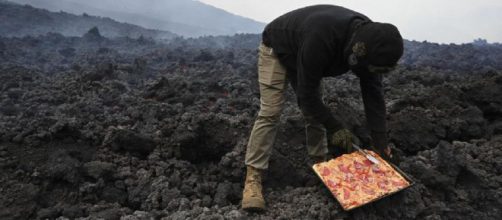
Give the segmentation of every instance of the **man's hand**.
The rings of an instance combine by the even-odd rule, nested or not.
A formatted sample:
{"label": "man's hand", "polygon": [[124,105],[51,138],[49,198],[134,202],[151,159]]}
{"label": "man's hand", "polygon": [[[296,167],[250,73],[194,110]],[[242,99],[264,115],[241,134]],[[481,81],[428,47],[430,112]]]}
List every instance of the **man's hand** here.
{"label": "man's hand", "polygon": [[334,133],[331,137],[331,144],[344,149],[348,152],[352,152],[352,144],[359,144],[359,139],[348,130],[346,129],[342,129],[335,132]]}
{"label": "man's hand", "polygon": [[372,134],[372,142],[373,150],[375,151],[381,156],[385,159],[388,160],[392,159],[393,155],[392,154],[391,148],[388,144],[386,134],[382,132],[375,132],[373,133]]}

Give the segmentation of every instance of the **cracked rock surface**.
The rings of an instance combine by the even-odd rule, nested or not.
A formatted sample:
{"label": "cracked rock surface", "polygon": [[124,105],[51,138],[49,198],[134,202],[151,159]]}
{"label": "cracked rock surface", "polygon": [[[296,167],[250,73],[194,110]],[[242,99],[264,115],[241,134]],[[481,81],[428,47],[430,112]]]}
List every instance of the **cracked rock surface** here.
{"label": "cracked rock surface", "polygon": [[[84,37],[65,37],[56,33],[36,37],[0,38],[0,215],[0,219],[244,219],[248,218],[269,219],[500,219],[502,215],[502,70],[502,45],[442,45],[406,41],[406,50],[399,69],[384,78],[389,127],[388,134],[402,160],[398,165],[416,180],[416,185],[400,193],[346,213],[309,168],[306,154],[303,121],[291,89],[287,90],[287,99],[269,169],[264,176],[264,193],[269,209],[263,213],[248,213],[239,209],[245,169],[243,162],[247,140],[259,107],[259,96],[256,71],[256,58],[259,35],[238,35],[231,37],[210,37],[195,39],[177,39],[167,42],[126,38],[92,40]],[[351,73],[325,80],[327,106],[364,141],[368,136],[357,77]]]}

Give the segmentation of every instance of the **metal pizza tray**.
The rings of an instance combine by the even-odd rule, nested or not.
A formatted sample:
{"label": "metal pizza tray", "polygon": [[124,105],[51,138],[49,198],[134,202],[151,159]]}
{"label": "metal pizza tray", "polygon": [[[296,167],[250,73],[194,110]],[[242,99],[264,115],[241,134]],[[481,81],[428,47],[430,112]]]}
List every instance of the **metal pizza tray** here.
{"label": "metal pizza tray", "polygon": [[[407,181],[408,181],[409,185],[403,188],[393,192],[385,194],[381,196],[374,199],[370,200],[363,204],[349,208],[350,209],[345,209],[343,205],[340,206],[346,211],[349,211],[366,205],[398,193],[415,185],[415,181],[412,177],[405,173],[398,167],[394,164],[390,162],[385,160],[382,158],[377,154],[378,155],[377,159],[381,162],[384,162],[388,164]],[[321,176],[315,171],[314,166],[317,164],[313,164],[312,168],[316,174],[320,178],[322,183],[326,186],[331,193],[331,191],[324,181],[322,180],[322,176]],[[341,204],[337,197],[332,194],[335,199]],[[337,158],[332,158],[335,159]]]}

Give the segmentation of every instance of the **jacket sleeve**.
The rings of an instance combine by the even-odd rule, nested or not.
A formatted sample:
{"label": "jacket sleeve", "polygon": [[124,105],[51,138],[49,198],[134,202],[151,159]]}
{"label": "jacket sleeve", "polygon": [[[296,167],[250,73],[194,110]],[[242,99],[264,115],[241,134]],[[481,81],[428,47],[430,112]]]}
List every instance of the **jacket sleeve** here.
{"label": "jacket sleeve", "polygon": [[387,146],[386,123],[386,107],[385,105],[381,74],[373,74],[368,73],[360,75],[360,84],[367,122],[369,128],[371,132],[373,143],[378,149],[382,149]]}
{"label": "jacket sleeve", "polygon": [[321,99],[320,86],[323,74],[329,65],[329,59],[331,56],[326,46],[322,40],[313,38],[310,38],[305,41],[300,49],[297,58],[297,89],[296,93],[299,106],[305,116],[312,116],[317,121],[324,125],[328,132],[332,132],[345,127],[341,122],[335,119],[327,106],[325,106]]}

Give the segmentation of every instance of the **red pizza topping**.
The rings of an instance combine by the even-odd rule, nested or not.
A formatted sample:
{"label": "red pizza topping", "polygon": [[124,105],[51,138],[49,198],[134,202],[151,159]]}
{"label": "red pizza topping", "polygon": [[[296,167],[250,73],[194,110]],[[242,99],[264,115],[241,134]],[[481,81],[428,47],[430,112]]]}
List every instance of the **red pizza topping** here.
{"label": "red pizza topping", "polygon": [[360,163],[356,161],[354,161],[354,166],[356,170],[359,170],[363,168],[363,164]]}
{"label": "red pizza topping", "polygon": [[333,181],[332,180],[328,180],[327,183],[328,187],[332,189],[336,188],[337,184]]}
{"label": "red pizza topping", "polygon": [[350,197],[350,191],[346,189],[343,190],[344,194],[343,195],[345,200],[348,200]]}
{"label": "red pizza topping", "polygon": [[373,172],[376,173],[382,173],[382,172],[379,168],[378,166],[373,166],[372,169]]}
{"label": "red pizza topping", "polygon": [[331,173],[330,169],[327,167],[323,167],[322,170],[321,175],[324,176],[329,176]]}
{"label": "red pizza topping", "polygon": [[378,181],[378,183],[377,184],[380,189],[385,190],[387,189],[388,182],[382,181]]}
{"label": "red pizza topping", "polygon": [[349,165],[348,164],[345,168],[343,165],[344,164],[339,164],[338,167],[341,172],[346,173],[350,173]]}

